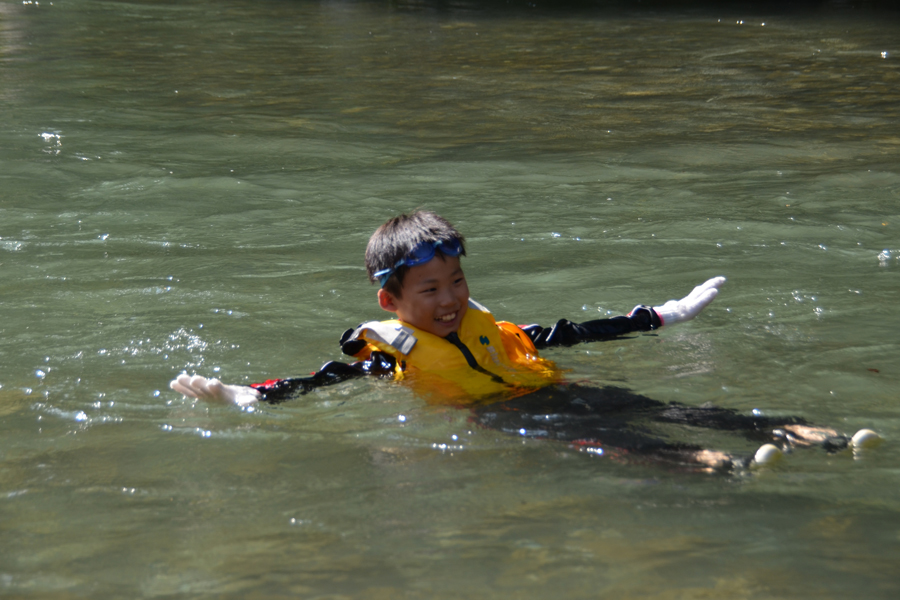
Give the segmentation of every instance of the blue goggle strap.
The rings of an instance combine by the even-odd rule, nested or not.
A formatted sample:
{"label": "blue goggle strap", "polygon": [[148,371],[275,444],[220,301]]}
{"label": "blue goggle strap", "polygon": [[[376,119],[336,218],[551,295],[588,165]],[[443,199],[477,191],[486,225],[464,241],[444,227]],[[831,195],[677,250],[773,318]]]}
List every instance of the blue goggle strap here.
{"label": "blue goggle strap", "polygon": [[[393,267],[375,272],[372,276],[378,279],[382,288],[393,273],[402,266],[406,265],[410,267],[425,263],[434,258],[435,253],[439,246],[443,246],[443,240],[431,243],[424,242],[416,246],[407,256],[396,263]],[[454,239],[451,247],[447,248],[441,247],[441,252],[450,257],[458,256],[462,252],[462,247],[458,240]],[[424,249],[427,253],[415,256]]]}

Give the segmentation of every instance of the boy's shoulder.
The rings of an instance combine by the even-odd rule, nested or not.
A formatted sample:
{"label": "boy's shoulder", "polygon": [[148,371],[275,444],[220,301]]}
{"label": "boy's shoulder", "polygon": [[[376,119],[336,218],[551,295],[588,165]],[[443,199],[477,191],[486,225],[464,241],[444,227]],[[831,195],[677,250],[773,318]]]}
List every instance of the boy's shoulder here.
{"label": "boy's shoulder", "polygon": [[[404,354],[408,354],[416,344],[420,336],[414,327],[396,319],[364,322],[355,328],[346,330],[341,337],[340,342],[342,350],[346,355],[358,357],[362,354],[369,354],[364,350],[373,342],[380,346],[387,346],[395,349]],[[468,302],[468,311],[473,311],[482,319],[488,319],[492,325],[498,326],[490,310],[480,303],[470,298]]]}

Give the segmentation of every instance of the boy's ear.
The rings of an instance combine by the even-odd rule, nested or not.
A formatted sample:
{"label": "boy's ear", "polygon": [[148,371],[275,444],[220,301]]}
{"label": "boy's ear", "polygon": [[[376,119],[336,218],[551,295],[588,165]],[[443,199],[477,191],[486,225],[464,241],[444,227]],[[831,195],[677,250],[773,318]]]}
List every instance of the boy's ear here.
{"label": "boy's ear", "polygon": [[382,288],[378,290],[377,295],[379,304],[381,308],[387,311],[397,313],[397,308],[395,300],[391,294]]}

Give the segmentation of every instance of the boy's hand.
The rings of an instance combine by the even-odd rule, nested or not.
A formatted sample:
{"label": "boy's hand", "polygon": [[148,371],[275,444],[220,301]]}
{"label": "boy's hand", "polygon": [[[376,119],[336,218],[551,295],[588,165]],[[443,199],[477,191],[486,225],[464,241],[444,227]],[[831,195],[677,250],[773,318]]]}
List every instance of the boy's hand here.
{"label": "boy's hand", "polygon": [[671,300],[660,306],[653,308],[659,316],[663,325],[670,325],[690,320],[702,311],[718,294],[718,288],[726,281],[725,277],[719,276],[708,280],[702,284],[694,288],[690,294],[681,300]]}
{"label": "boy's hand", "polygon": [[239,406],[247,406],[258,401],[262,395],[250,386],[226,385],[215,379],[208,379],[199,375],[190,376],[183,373],[170,382],[170,388],[188,397],[200,399],[233,403]]}

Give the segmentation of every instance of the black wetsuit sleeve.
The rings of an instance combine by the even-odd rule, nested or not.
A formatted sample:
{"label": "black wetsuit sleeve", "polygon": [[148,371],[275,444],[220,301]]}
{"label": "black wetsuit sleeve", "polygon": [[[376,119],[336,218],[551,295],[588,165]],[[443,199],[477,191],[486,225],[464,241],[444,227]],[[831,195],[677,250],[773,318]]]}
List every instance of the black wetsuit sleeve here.
{"label": "black wetsuit sleeve", "polygon": [[602,341],[614,339],[623,335],[635,332],[654,330],[663,325],[657,313],[651,307],[641,306],[634,309],[630,315],[594,320],[581,323],[575,323],[565,319],[561,319],[551,327],[547,328],[536,325],[520,326],[529,337],[538,349],[557,346],[569,346],[584,342]]}
{"label": "black wetsuit sleeve", "polygon": [[365,360],[350,364],[333,361],[326,363],[317,371],[310,376],[271,380],[261,384],[250,385],[262,394],[261,401],[273,404],[281,403],[312,391],[317,388],[364,376],[374,376],[382,378],[392,378],[396,363],[394,358],[384,353],[375,351]]}

